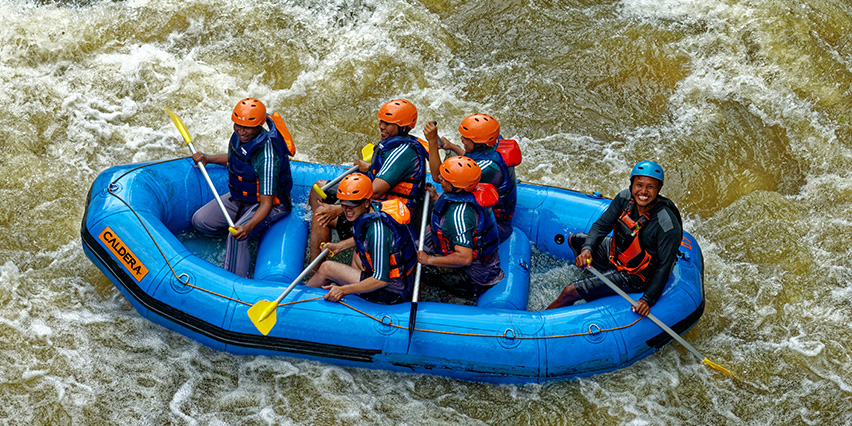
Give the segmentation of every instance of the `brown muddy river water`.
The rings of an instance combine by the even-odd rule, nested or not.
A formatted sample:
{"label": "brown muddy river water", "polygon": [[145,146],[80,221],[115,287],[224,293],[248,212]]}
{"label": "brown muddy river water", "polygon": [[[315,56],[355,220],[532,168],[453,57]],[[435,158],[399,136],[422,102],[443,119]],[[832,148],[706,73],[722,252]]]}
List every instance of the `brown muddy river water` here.
{"label": "brown muddy river water", "polygon": [[[852,7],[844,0],[587,0],[545,1],[388,0],[212,1],[199,0],[57,1],[0,0],[0,357],[0,423],[60,425],[121,424],[163,425],[286,424],[357,425],[558,424],[819,425],[852,423],[852,302]],[[739,380],[715,374],[676,343],[625,369],[583,379],[539,385],[497,386],[425,376],[346,368],[292,358],[246,357],[217,352],[143,319],[83,254],[79,229],[86,192],[97,173],[114,165],[184,156],[188,153],[163,109],[172,108],[184,119],[200,150],[223,153],[231,127],[227,117],[237,99],[256,96],[285,118],[304,161],[350,164],[361,146],[378,138],[375,110],[388,99],[403,97],[418,105],[421,119],[414,133],[420,136],[425,120],[438,120],[446,137],[471,112],[485,112],[499,118],[504,136],[519,140],[525,156],[516,174],[525,181],[614,195],[626,185],[631,165],[648,158],[666,167],[664,194],[680,206],[686,230],[696,237],[706,255],[706,308],[702,319],[684,337],[707,356],[733,370]],[[576,273],[574,267],[541,261],[533,277],[530,309],[543,309]]]}

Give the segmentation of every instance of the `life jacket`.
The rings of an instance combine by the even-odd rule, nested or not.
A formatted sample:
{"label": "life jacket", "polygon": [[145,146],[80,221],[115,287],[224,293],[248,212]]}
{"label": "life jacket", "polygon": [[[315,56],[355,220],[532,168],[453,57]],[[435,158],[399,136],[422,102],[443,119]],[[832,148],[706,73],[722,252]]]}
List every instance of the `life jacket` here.
{"label": "life jacket", "polygon": [[273,123],[285,142],[288,151],[290,156],[295,156],[296,152],[296,147],[292,139],[292,137],[287,127],[282,118],[278,112],[274,112],[271,116]]}
{"label": "life jacket", "polygon": [[[497,164],[500,170],[502,178],[501,182],[495,184],[499,195],[499,201],[493,208],[494,216],[498,222],[509,222],[513,216],[515,211],[517,197],[516,180],[514,168],[507,165],[505,155],[496,148],[493,148],[488,150],[468,153],[464,155],[476,161],[485,160],[490,160]],[[514,156],[520,156],[519,148],[516,154],[508,154]],[[497,146],[498,148],[500,143],[507,141],[500,139]],[[516,141],[514,146],[517,147]]]}
{"label": "life jacket", "polygon": [[373,262],[364,243],[367,227],[379,219],[384,224],[392,231],[392,244],[390,258],[390,279],[404,277],[406,285],[403,296],[407,297],[412,290],[414,276],[413,272],[417,264],[417,255],[411,233],[406,225],[410,223],[411,215],[409,210],[401,200],[388,200],[381,202],[375,201],[371,203],[371,211],[366,212],[357,218],[352,225],[356,251],[361,259],[362,266],[366,272],[372,275],[374,271]]}
{"label": "life jacket", "polygon": [[234,132],[229,140],[228,163],[229,176],[228,183],[231,196],[237,200],[249,203],[259,203],[259,183],[257,174],[252,163],[252,158],[257,151],[263,148],[267,141],[271,141],[279,160],[278,193],[274,195],[273,204],[290,203],[290,193],[293,185],[289,162],[290,151],[284,139],[278,131],[272,119],[267,117],[266,123],[270,130],[261,132],[258,136],[242,145],[238,135]]}
{"label": "life jacket", "polygon": [[405,202],[407,207],[412,210],[419,206],[422,201],[425,188],[425,179],[427,171],[427,163],[428,153],[418,139],[412,136],[403,137],[401,136],[393,136],[383,140],[376,146],[370,168],[369,173],[370,178],[374,179],[382,167],[386,159],[387,154],[401,144],[407,144],[415,149],[417,157],[416,169],[413,175],[406,178],[390,189],[385,196],[386,199],[400,199]]}
{"label": "life jacket", "polygon": [[474,209],[477,222],[473,237],[473,260],[487,260],[499,250],[499,234],[493,212],[490,207],[496,201],[493,196],[491,202],[485,202],[489,192],[497,192],[491,184],[479,184],[477,188],[483,196],[478,196],[473,193],[464,192],[460,193],[443,193],[436,203],[432,211],[431,226],[433,242],[434,247],[438,248],[445,257],[454,251],[450,241],[443,236],[442,226],[445,221],[444,215],[451,204],[462,203],[470,204]]}
{"label": "life jacket", "polygon": [[509,139],[503,139],[501,135],[499,136],[496,150],[500,153],[505,162],[508,167],[514,167],[518,165],[522,162],[522,153],[518,144],[517,141]]}
{"label": "life jacket", "polygon": [[636,206],[632,196],[614,226],[609,259],[617,270],[638,276],[644,282],[647,277],[643,271],[654,263],[653,257],[646,249],[641,246],[640,233],[650,220],[649,213],[658,207],[665,207],[671,210],[682,228],[682,220],[679,211],[673,202],[666,198],[658,195],[654,205],[649,209],[648,213],[641,216],[635,221],[629,216]]}

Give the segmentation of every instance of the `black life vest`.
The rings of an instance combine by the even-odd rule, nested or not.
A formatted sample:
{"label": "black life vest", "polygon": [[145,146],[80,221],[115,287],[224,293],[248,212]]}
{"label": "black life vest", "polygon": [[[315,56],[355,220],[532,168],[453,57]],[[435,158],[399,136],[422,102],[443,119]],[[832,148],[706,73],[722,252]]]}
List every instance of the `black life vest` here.
{"label": "black life vest", "polygon": [[290,193],[293,185],[289,162],[289,150],[284,139],[277,130],[273,121],[268,116],[266,122],[270,129],[269,131],[263,131],[249,142],[242,144],[238,135],[234,132],[229,140],[228,163],[229,176],[228,181],[231,196],[238,200],[249,203],[259,203],[259,183],[257,174],[252,163],[252,158],[256,152],[264,147],[267,142],[271,140],[279,161],[278,191],[274,199],[273,204],[285,203],[290,205]]}
{"label": "black life vest", "polygon": [[381,141],[376,147],[370,167],[369,173],[372,180],[378,174],[387,159],[388,153],[401,144],[407,144],[415,149],[417,157],[416,169],[414,174],[404,179],[389,190],[385,197],[388,199],[398,198],[405,202],[407,207],[413,211],[422,203],[423,195],[425,188],[425,180],[428,164],[427,165],[428,153],[417,139],[411,136],[404,137],[400,136],[393,136]]}
{"label": "black life vest", "polygon": [[646,278],[641,272],[651,264],[652,256],[640,245],[640,231],[646,226],[650,219],[647,213],[640,216],[635,222],[630,216],[635,207],[635,201],[631,198],[614,226],[609,259],[616,269],[639,277],[644,282]]}
{"label": "black life vest", "polygon": [[[493,212],[490,208],[482,205],[472,193],[450,193],[444,192],[433,208],[431,223],[431,227],[434,247],[440,250],[445,257],[454,251],[449,240],[443,236],[442,226],[445,221],[444,215],[451,204],[460,203],[470,204],[474,209],[477,221],[473,237],[473,259],[487,260],[499,250],[499,234]],[[490,184],[479,184],[490,186]]]}
{"label": "black life vest", "polygon": [[[407,287],[403,291],[403,297],[409,297],[413,286],[413,272],[417,264],[417,255],[412,237],[407,225],[410,220],[410,214],[401,200],[389,200],[382,202],[372,202],[369,211],[359,216],[353,223],[353,232],[356,251],[361,259],[362,266],[367,273],[371,275],[374,271],[374,264],[364,243],[364,239],[366,235],[366,228],[378,219],[392,231],[392,244],[390,258],[390,279],[403,277]],[[392,210],[404,210],[397,213]],[[401,218],[407,217],[407,221]]]}
{"label": "black life vest", "polygon": [[497,221],[502,222],[510,222],[514,214],[515,210],[517,197],[516,182],[514,168],[508,166],[502,154],[493,148],[485,151],[466,153],[466,156],[476,161],[485,160],[490,160],[497,164],[501,173],[502,181],[497,183],[491,182],[487,182],[494,184],[499,194],[499,201],[493,208],[494,215]]}

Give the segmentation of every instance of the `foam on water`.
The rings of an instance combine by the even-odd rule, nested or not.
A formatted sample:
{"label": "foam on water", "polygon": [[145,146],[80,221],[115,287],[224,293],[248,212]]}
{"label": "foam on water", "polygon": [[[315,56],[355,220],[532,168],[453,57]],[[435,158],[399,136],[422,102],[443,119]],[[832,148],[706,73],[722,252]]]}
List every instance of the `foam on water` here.
{"label": "foam on water", "polygon": [[[0,420],[34,424],[125,423],[148,424],[541,424],[565,422],[592,424],[819,424],[852,422],[847,406],[852,389],[846,344],[850,339],[852,165],[849,88],[852,84],[849,6],[829,2],[625,0],[620,2],[402,2],[393,0],[278,2],[134,1],[126,2],[0,2],[0,137],[0,196],[0,350],[6,362],[0,374]],[[705,253],[707,306],[699,324],[684,336],[708,357],[735,371],[742,381],[719,377],[675,344],[624,370],[575,381],[530,386],[496,386],[340,367],[289,358],[239,357],[211,350],[143,319],[82,253],[78,225],[88,185],[100,171],[113,165],[187,155],[188,151],[163,110],[171,107],[186,123],[200,151],[222,152],[231,127],[226,118],[235,100],[255,95],[283,115],[299,147],[298,159],[349,164],[361,146],[377,138],[375,109],[391,97],[406,97],[418,105],[422,122],[436,118],[442,135],[457,141],[456,124],[471,111],[490,112],[501,121],[504,135],[519,140],[526,160],[517,170],[520,179],[613,195],[623,188],[632,163],[645,157],[661,161],[669,176],[663,193],[677,202]],[[537,252],[529,307],[542,310],[580,271]]]}
{"label": "foam on water", "polygon": [[[849,170],[850,149],[838,145],[836,121],[824,113],[826,104],[839,107],[849,102],[837,90],[833,95],[825,92],[835,84],[820,78],[824,64],[816,61],[824,52],[823,46],[804,47],[786,40],[805,37],[808,30],[800,26],[779,26],[779,20],[788,18],[769,18],[785,8],[781,2],[767,2],[761,7],[713,2],[649,1],[623,1],[622,12],[631,17],[645,19],[673,28],[686,26],[688,35],[676,43],[685,52],[690,52],[688,65],[693,71],[680,81],[670,99],[672,121],[636,129],[628,133],[628,147],[638,149],[650,139],[659,142],[653,154],[669,162],[692,159],[696,153],[704,160],[718,162],[722,160],[750,183],[738,188],[727,186],[723,203],[728,203],[755,189],[779,189],[786,194],[794,194],[807,178],[819,176],[828,170]],[[777,139],[777,147],[763,150],[760,155],[787,152],[784,156],[764,160],[756,155],[742,156],[750,162],[741,163],[712,151],[740,148],[743,144],[763,145],[767,139]],[[716,127],[729,120],[732,114],[743,116],[756,134],[728,135],[728,140],[718,138],[725,132]],[[684,170],[683,177],[693,181],[698,177],[691,172],[692,164],[674,164],[675,168]],[[796,60],[777,52],[794,52],[813,61]],[[672,147],[671,144],[684,139],[694,143],[687,147]],[[829,45],[832,57],[837,57],[837,51]],[[697,194],[687,192],[687,202]],[[779,37],[778,31],[786,31],[785,37]],[[783,127],[784,133],[777,133],[776,127]],[[848,69],[842,77],[848,81]],[[671,159],[672,151],[680,155]],[[841,84],[834,87],[842,88],[849,84]],[[698,181],[701,187],[710,186]]]}

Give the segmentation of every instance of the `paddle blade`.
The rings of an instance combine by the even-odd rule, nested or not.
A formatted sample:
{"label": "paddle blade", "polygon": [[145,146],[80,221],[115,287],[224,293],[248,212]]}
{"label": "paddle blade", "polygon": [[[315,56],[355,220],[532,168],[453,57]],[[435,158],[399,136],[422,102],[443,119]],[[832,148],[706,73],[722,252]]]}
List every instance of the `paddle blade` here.
{"label": "paddle blade", "polygon": [[187,144],[190,144],[192,141],[190,136],[186,127],[180,118],[169,109],[167,107],[166,110],[174,124],[179,131],[182,136]]}
{"label": "paddle blade", "polygon": [[248,311],[249,318],[256,327],[263,335],[267,335],[271,330],[277,321],[277,317],[276,313],[277,303],[263,300],[254,304]]}
{"label": "paddle blade", "polygon": [[366,145],[362,148],[361,153],[363,160],[367,162],[371,162],[374,151],[374,145],[371,143]]}
{"label": "paddle blade", "polygon": [[413,332],[415,327],[416,316],[417,312],[417,302],[412,302],[411,306],[410,313],[408,328],[408,350],[411,344]]}
{"label": "paddle blade", "polygon": [[704,363],[713,368],[726,374],[727,375],[733,375],[730,371],[723,367],[711,361],[705,357],[703,361]]}
{"label": "paddle blade", "polygon": [[415,329],[416,318],[417,314],[417,302],[413,302],[410,308],[409,325],[408,329],[409,333],[409,338],[410,340],[412,334]]}

